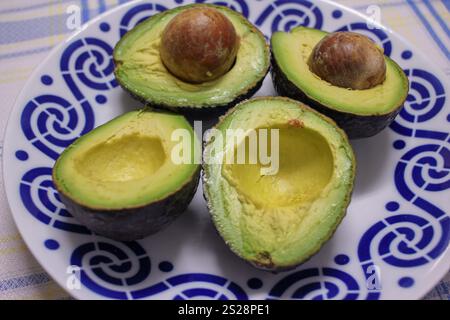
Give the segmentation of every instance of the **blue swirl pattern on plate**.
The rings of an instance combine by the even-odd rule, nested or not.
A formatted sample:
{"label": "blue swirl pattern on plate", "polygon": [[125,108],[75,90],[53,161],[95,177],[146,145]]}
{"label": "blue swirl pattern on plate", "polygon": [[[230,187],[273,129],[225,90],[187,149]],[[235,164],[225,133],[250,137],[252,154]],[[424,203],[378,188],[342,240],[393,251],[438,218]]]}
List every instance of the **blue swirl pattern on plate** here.
{"label": "blue swirl pattern on plate", "polygon": [[54,186],[52,180],[52,169],[45,167],[38,167],[30,170],[24,175],[21,181],[19,189],[20,195],[23,203],[28,212],[41,222],[61,230],[83,234],[90,234],[91,232],[86,228],[78,223],[64,207]]}
{"label": "blue swirl pattern on plate", "polygon": [[83,285],[103,296],[116,299],[140,299],[154,296],[169,290],[174,300],[182,300],[192,298],[214,299],[223,300],[236,299],[245,300],[249,298],[240,286],[222,277],[210,274],[200,273],[181,274],[170,277],[161,282],[137,289],[130,289],[148,279],[151,273],[151,262],[144,248],[137,242],[118,243],[110,240],[100,240],[100,241],[84,243],[73,251],[70,261],[71,265],[79,267],[79,278]]}
{"label": "blue swirl pattern on plate", "polygon": [[341,299],[350,300],[354,300],[358,298],[360,289],[358,284],[354,278],[349,274],[339,269],[325,267],[323,268],[313,268],[300,270],[289,275],[280,280],[272,289],[269,293],[269,299],[308,299],[315,300],[336,299],[339,294]]}
{"label": "blue swirl pattern on plate", "polygon": [[133,7],[124,14],[121,20],[120,25],[119,33],[121,37],[127,32],[141,22],[145,20],[155,14],[163,11],[167,9],[163,4],[159,3],[144,3]]}
{"label": "blue swirl pattern on plate", "polygon": [[69,44],[62,54],[60,62],[60,70],[69,91],[73,95],[72,102],[65,98],[50,94],[44,94],[36,97],[27,103],[23,110],[21,118],[21,127],[26,137],[33,145],[55,161],[62,150],[79,137],[93,129],[95,124],[95,119],[92,106],[82,91],[82,86],[95,91],[107,91],[118,86],[113,74],[114,67],[112,59],[112,46],[100,39],[90,38],[76,40]]}
{"label": "blue swirl pattern on plate", "polygon": [[[443,86],[437,77],[422,69],[409,69],[404,71],[410,80],[410,91],[404,107],[397,118],[389,127],[399,135],[426,140],[406,151],[400,158],[395,168],[393,183],[403,200],[412,204],[420,211],[412,213],[401,213],[388,216],[371,226],[362,236],[358,246],[358,255],[364,274],[368,275],[367,268],[375,266],[374,258],[395,267],[402,268],[411,268],[429,263],[438,258],[448,246],[450,241],[450,217],[442,209],[425,198],[426,194],[445,191],[450,188],[450,152],[449,147],[450,133],[415,128],[414,124],[423,123],[439,115],[443,108],[446,96]],[[400,151],[406,147],[406,141],[397,139],[392,146]],[[389,202],[387,206],[388,211],[397,211],[399,207],[398,202]],[[381,292],[372,292],[372,298],[379,298]],[[400,287],[405,282],[399,280]]]}
{"label": "blue swirl pattern on plate", "polygon": [[293,27],[302,26],[320,29],[323,24],[323,16],[319,7],[311,1],[301,0],[278,0],[275,1],[264,9],[256,20],[255,25],[259,27],[264,27],[267,23],[270,27],[271,32],[282,31],[290,31]]}

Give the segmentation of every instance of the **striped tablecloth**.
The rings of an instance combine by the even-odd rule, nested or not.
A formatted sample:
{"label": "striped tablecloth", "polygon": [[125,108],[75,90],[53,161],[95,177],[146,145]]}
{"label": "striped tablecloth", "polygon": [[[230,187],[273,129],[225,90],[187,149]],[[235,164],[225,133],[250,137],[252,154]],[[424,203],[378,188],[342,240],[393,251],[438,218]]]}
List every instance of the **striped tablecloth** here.
{"label": "striped tablecloth", "polygon": [[[126,1],[122,0],[61,0],[57,1],[45,0],[0,1],[0,95],[1,99],[0,114],[0,160],[1,158],[3,137],[8,116],[16,98],[33,69],[40,63],[53,47],[62,41],[70,31],[66,25],[67,7],[74,4],[81,8],[83,22],[85,22],[99,14]],[[450,0],[357,0],[340,0],[339,2],[365,14],[369,5],[378,5],[381,9],[381,22],[402,35],[428,55],[429,59],[441,68],[450,79]],[[28,251],[17,230],[8,207],[2,182],[0,185],[0,299],[64,299],[69,297],[43,270]],[[450,272],[425,299],[450,299]],[[0,171],[0,181],[3,176]]]}

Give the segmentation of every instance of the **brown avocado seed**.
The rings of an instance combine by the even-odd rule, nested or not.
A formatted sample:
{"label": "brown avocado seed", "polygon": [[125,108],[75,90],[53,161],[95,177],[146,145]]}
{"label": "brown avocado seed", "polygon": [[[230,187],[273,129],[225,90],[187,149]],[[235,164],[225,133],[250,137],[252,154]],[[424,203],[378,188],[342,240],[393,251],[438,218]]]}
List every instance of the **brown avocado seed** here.
{"label": "brown avocado seed", "polygon": [[160,55],[163,63],[170,72],[181,80],[192,83],[200,83],[210,81],[216,79],[229,71],[235,61],[239,45],[239,38],[232,23],[221,13],[215,9],[207,7],[198,7],[189,9],[179,14],[170,21],[163,32],[160,49]]}
{"label": "brown avocado seed", "polygon": [[353,32],[336,32],[328,35],[321,40],[314,48],[312,53],[309,58],[308,63],[310,70],[322,79],[336,86],[358,90],[368,89],[380,84],[385,80],[386,74],[386,65],[383,52],[378,46],[367,37]]}

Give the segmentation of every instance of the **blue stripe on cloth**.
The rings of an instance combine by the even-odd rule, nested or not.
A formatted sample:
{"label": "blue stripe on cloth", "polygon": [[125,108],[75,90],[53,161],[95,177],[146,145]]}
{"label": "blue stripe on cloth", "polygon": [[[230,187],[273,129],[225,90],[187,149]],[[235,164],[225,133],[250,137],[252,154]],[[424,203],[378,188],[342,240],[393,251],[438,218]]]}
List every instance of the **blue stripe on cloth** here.
{"label": "blue stripe on cloth", "polygon": [[0,55],[0,60],[3,59],[13,58],[17,57],[22,56],[39,53],[51,50],[54,47],[50,46],[45,46],[47,47],[42,47],[28,50],[13,52],[5,54]]}
{"label": "blue stripe on cloth", "polygon": [[38,273],[25,276],[13,278],[2,280],[0,280],[0,292],[5,291],[21,288],[31,286],[47,283],[51,280],[49,276],[45,273]]}
{"label": "blue stripe on cloth", "polygon": [[[0,22],[0,45],[36,39],[70,32],[66,25],[68,14],[49,16],[26,20],[6,22]],[[107,10],[106,2],[102,1],[103,5],[98,8],[99,12],[90,10],[88,6],[83,6],[81,11],[83,24],[88,21],[84,19],[94,18],[98,13],[102,13]]]}
{"label": "blue stripe on cloth", "polygon": [[443,30],[444,30],[448,37],[450,37],[450,29],[433,6],[429,0],[424,0],[424,2],[425,6],[426,6],[437,21]]}
{"label": "blue stripe on cloth", "polygon": [[[396,7],[406,5],[406,1],[405,0],[401,0],[397,1],[389,0],[391,1],[385,1],[378,3],[374,2],[373,4],[380,7]],[[366,5],[347,5],[354,9],[359,10],[364,10],[368,8],[369,4],[364,4]],[[450,0],[441,0],[441,1],[447,9],[449,12],[450,10]],[[428,0],[415,0],[417,2],[426,1]],[[131,0],[123,0],[119,2],[126,2]],[[431,0],[432,2],[436,2],[440,0]]]}
{"label": "blue stripe on cloth", "polygon": [[444,5],[450,13],[450,0],[442,0],[442,1]]}
{"label": "blue stripe on cloth", "polygon": [[[66,15],[62,15],[60,16],[53,16],[33,19],[29,20],[0,23],[0,44],[6,44],[40,38],[51,36],[49,31],[54,29],[54,26],[59,25],[64,27],[59,30],[58,34],[71,32],[65,26]],[[88,2],[87,0],[81,0],[83,7],[81,8],[83,23],[84,19],[88,19],[95,16],[98,13],[102,13],[108,9],[108,7],[105,0],[99,0],[99,6],[98,11],[94,12],[89,9]],[[48,51],[53,47],[50,46],[33,49],[0,54],[0,60],[5,59]],[[54,2],[50,2],[33,6],[8,9],[8,12],[25,10],[29,10],[46,6],[54,5]],[[129,2],[129,0],[118,0],[118,4]],[[65,2],[74,1],[72,0],[59,0]],[[64,18],[64,22],[60,20]]]}
{"label": "blue stripe on cloth", "polygon": [[98,0],[99,2],[99,8],[98,10],[99,14],[105,12],[107,7],[106,6],[105,0]]}
{"label": "blue stripe on cloth", "polygon": [[[67,15],[58,15],[47,17],[43,17],[27,20],[6,22],[0,23],[0,44],[7,44],[40,38],[64,33],[68,31],[66,24]],[[49,33],[53,30],[53,34]]]}
{"label": "blue stripe on cloth", "polygon": [[450,61],[450,53],[448,49],[442,42],[430,24],[422,13],[416,5],[413,0],[407,0],[407,2],[418,17],[427,29],[429,33],[437,44],[441,50]]}
{"label": "blue stripe on cloth", "polygon": [[[381,7],[395,7],[402,6],[406,5],[404,0],[399,0],[401,1],[392,1],[386,2],[374,3],[376,6]],[[355,6],[351,5],[351,8],[355,9],[359,11],[364,11],[367,9],[369,5],[365,4],[366,5],[359,5]]]}
{"label": "blue stripe on cloth", "polygon": [[[55,1],[50,1],[46,3],[42,3],[28,6],[21,7],[11,8],[0,10],[0,14],[5,14],[19,12],[28,11],[36,9],[45,8],[43,7],[51,6],[55,5]],[[59,0],[59,3],[71,2],[74,0]]]}
{"label": "blue stripe on cloth", "polygon": [[81,2],[82,22],[84,23],[88,21],[90,17],[89,11],[89,7],[88,2],[87,0],[81,0]]}

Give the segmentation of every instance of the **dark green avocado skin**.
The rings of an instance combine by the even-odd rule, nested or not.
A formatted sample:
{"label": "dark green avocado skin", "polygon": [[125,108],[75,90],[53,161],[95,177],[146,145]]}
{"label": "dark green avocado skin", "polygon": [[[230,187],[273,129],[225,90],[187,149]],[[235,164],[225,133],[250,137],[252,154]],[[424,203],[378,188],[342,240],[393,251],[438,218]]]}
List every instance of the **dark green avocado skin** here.
{"label": "dark green avocado skin", "polygon": [[[181,114],[189,118],[210,119],[223,115],[228,110],[240,102],[250,98],[260,89],[270,68],[270,50],[269,45],[266,41],[265,46],[265,55],[264,60],[266,64],[264,73],[260,75],[260,78],[255,79],[252,83],[240,92],[231,101],[221,104],[195,105],[175,106],[165,103],[161,103],[146,99],[146,98],[135,93],[133,93],[132,88],[127,87],[125,83],[123,83],[117,73],[118,68],[120,68],[120,63],[115,59],[113,54],[114,69],[115,79],[122,89],[130,94],[132,98],[148,106],[158,109],[163,109],[172,111],[176,113]],[[242,17],[247,23],[249,27],[256,33],[260,34],[261,38],[264,39],[264,36],[258,28],[252,24],[244,17]],[[203,3],[199,4],[195,3],[195,4],[186,5],[185,8],[203,6],[214,8],[218,5]],[[156,17],[156,15],[149,18]]]}
{"label": "dark green avocado skin", "polygon": [[[288,265],[278,265],[273,262],[269,254],[264,254],[260,255],[261,259],[251,260],[246,259],[240,256],[238,252],[234,251],[228,243],[227,239],[219,231],[220,227],[216,222],[212,214],[213,210],[205,187],[203,187],[203,197],[205,201],[217,234],[223,240],[230,251],[243,261],[257,269],[275,274],[290,271],[307,262],[315,256],[320,250],[334,235],[338,228],[336,228],[330,232],[323,242],[307,257],[301,261]],[[342,200],[345,205],[345,209],[339,220],[335,224],[339,226],[346,215],[348,206],[352,197],[354,182],[353,182],[347,196]],[[219,118],[219,121],[214,126],[216,129],[224,119],[232,114],[238,107],[237,105],[228,110],[226,114]],[[203,186],[207,184],[206,168],[207,164],[203,161],[202,168],[203,168],[201,178]],[[256,97],[251,100],[262,99],[281,99],[290,100],[290,98],[284,97]],[[356,169],[356,162],[353,154],[352,168],[353,176],[353,181],[354,181]],[[308,106],[303,107],[317,114],[324,119],[328,118],[325,115],[321,114]],[[205,156],[206,148],[209,141],[208,139],[203,139],[203,157]],[[345,137],[346,133],[341,129],[340,130]],[[332,118],[327,120],[333,122]]]}
{"label": "dark green avocado skin", "polygon": [[129,241],[141,239],[162,230],[175,220],[186,210],[194,195],[197,189],[200,175],[200,165],[199,168],[187,183],[174,193],[166,198],[141,207],[122,209],[119,210],[95,209],[84,206],[80,204],[59,190],[58,189],[61,200],[71,214],[82,224],[95,233],[119,241]]}
{"label": "dark green avocado skin", "polygon": [[391,112],[386,114],[365,116],[343,112],[331,109],[310,98],[288,79],[279,67],[273,53],[271,57],[272,63],[272,67],[271,71],[272,79],[276,91],[279,95],[284,96],[303,102],[323,114],[333,119],[346,133],[349,139],[367,138],[375,135],[381,131],[393,121],[403,107],[403,103]]}

